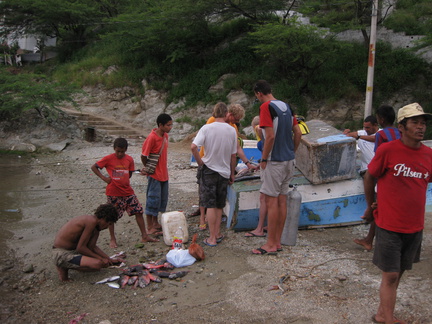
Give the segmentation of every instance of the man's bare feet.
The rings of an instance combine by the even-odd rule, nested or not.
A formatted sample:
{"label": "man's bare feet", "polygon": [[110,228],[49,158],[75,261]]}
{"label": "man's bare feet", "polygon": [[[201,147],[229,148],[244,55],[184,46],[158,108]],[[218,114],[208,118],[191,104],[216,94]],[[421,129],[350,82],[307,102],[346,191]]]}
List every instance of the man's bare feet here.
{"label": "man's bare feet", "polygon": [[110,240],[110,245],[109,243],[110,248],[117,248],[118,246],[116,240]]}
{"label": "man's bare feet", "polygon": [[153,238],[149,236],[146,237],[141,239],[142,244],[143,243],[150,242],[159,242],[159,239]]}
{"label": "man's bare feet", "polygon": [[368,242],[364,239],[354,239],[353,241],[357,244],[362,246],[365,250],[370,251],[371,251],[373,247],[371,243]]}
{"label": "man's bare feet", "polygon": [[151,228],[153,229],[150,229],[146,232],[150,235],[157,235],[155,236],[161,235],[163,234],[161,230],[156,228]]}
{"label": "man's bare feet", "polygon": [[[384,317],[381,316],[377,314],[372,316],[372,321],[375,323],[380,323],[384,324],[385,322]],[[393,323],[396,324],[406,324],[406,322],[402,320],[398,319],[394,317],[393,319]]]}
{"label": "man's bare feet", "polygon": [[64,282],[68,282],[72,281],[68,278],[68,269],[59,267],[57,265],[57,270],[60,281]]}
{"label": "man's bare feet", "polygon": [[370,223],[374,220],[373,216],[371,217],[364,215],[359,218],[363,219],[366,223]]}

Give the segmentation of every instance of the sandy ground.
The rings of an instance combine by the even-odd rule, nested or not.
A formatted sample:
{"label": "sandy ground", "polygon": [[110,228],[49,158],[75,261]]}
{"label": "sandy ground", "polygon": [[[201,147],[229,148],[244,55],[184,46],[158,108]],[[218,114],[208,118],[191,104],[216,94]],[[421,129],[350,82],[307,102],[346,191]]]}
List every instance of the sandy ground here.
{"label": "sandy ground", "polygon": [[[71,323],[81,315],[80,323],[322,323],[370,323],[377,306],[380,271],[370,263],[372,254],[364,251],[353,243],[351,239],[365,235],[368,229],[366,225],[328,229],[300,231],[296,247],[286,247],[276,256],[257,256],[251,254],[251,249],[263,245],[265,238],[245,238],[243,233],[224,228],[226,239],[215,248],[204,246],[206,260],[185,268],[189,273],[179,280],[163,279],[163,283],[153,283],[145,288],[114,289],[104,285],[94,285],[96,281],[120,273],[120,269],[105,269],[96,273],[71,272],[72,283],[60,283],[51,259],[51,246],[57,230],[69,219],[77,215],[91,213],[101,203],[105,203],[104,184],[90,170],[91,165],[101,157],[112,152],[112,147],[94,143],[74,143],[60,153],[33,156],[27,177],[36,179],[20,198],[23,220],[9,226],[8,250],[2,253],[0,277],[1,323]],[[405,274],[400,286],[395,315],[412,323],[432,323],[432,248],[432,215],[427,215],[421,263]],[[168,211],[181,210],[189,213],[198,201],[195,180],[195,169],[189,167],[189,143],[170,144],[169,156],[170,190]],[[119,249],[109,249],[109,231],[102,232],[98,245],[110,255],[123,250],[127,253],[127,265],[157,260],[165,256],[169,249],[163,242],[145,244],[144,248],[137,248],[139,233],[135,220],[125,215],[116,225]],[[146,179],[133,175],[132,184],[141,203],[145,203]],[[188,217],[189,234],[199,233],[199,244],[206,237],[206,233],[198,230],[198,217]],[[129,146],[128,153],[134,157],[138,166],[140,146]]]}

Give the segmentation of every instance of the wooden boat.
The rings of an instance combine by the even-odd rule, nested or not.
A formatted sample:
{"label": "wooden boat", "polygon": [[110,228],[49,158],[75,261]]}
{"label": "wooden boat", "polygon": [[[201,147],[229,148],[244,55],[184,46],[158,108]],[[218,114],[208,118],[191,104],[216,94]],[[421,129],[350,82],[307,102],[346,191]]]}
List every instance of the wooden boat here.
{"label": "wooden boat", "polygon": [[[297,170],[291,184],[295,185],[302,196],[302,201],[299,220],[299,228],[310,228],[343,226],[359,224],[364,222],[361,218],[366,207],[366,202],[363,189],[363,181],[361,177],[329,183],[319,184],[313,184],[306,179],[301,172]],[[235,182],[228,188],[227,201],[224,212],[227,217],[227,227],[236,231],[249,230],[256,228],[259,217],[259,191],[261,184],[260,178]]]}
{"label": "wooden boat", "polygon": [[[298,226],[302,229],[313,228],[347,226],[365,223],[361,218],[366,208],[366,201],[364,193],[363,182],[357,171],[360,164],[355,148],[356,141],[343,135],[337,130],[320,121],[309,121],[308,125],[312,135],[302,136],[302,142],[296,154],[297,168],[291,184],[295,186],[302,196],[302,200]],[[227,203],[224,209],[224,213],[227,217],[227,227],[236,231],[249,230],[256,228],[259,217],[259,191],[261,183],[258,175],[254,177],[248,177],[229,186],[227,196]],[[256,163],[261,157],[261,153],[256,147],[256,141],[245,141],[244,151],[247,157]],[[432,185],[430,184],[427,191],[426,212],[432,212]],[[432,147],[432,141],[423,141],[425,145]]]}
{"label": "wooden boat", "polygon": [[[292,183],[302,195],[302,200],[299,221],[299,228],[309,228],[339,226],[344,226],[363,223],[362,216],[366,207],[363,185],[363,181],[356,170],[356,142],[353,138],[345,136],[338,130],[319,120],[308,121],[308,126],[311,131],[309,135],[303,136],[299,148],[296,153],[297,168]],[[227,216],[227,227],[237,231],[254,229],[257,225],[259,216],[259,190],[261,182],[258,178],[236,182],[228,188],[227,203],[224,212]]]}

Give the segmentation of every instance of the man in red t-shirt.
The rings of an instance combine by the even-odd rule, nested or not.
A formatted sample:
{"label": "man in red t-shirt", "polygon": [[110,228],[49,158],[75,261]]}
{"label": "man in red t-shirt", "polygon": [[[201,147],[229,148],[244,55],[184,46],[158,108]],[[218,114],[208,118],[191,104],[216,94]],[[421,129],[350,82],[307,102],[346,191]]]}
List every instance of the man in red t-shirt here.
{"label": "man in red t-shirt", "polygon": [[365,216],[371,216],[375,192],[374,193],[375,180],[377,180],[377,198],[378,206],[374,213],[374,217],[376,225],[376,239],[373,262],[382,272],[382,279],[380,289],[380,303],[374,321],[381,323],[406,323],[394,317],[397,290],[403,271],[412,269],[412,264],[419,261],[425,212],[426,194],[428,183],[432,181],[432,150],[421,143],[426,130],[426,120],[431,119],[432,115],[425,113],[419,104],[414,103],[401,108],[398,113],[398,129],[401,133],[401,138],[381,145],[377,150],[374,157],[368,166],[368,170],[365,175],[365,193],[368,206],[365,212]]}
{"label": "man in red t-shirt", "polygon": [[[100,178],[107,183],[106,192],[108,202],[116,207],[120,219],[125,211],[131,216],[135,215],[138,226],[141,232],[141,242],[157,242],[158,240],[150,237],[147,233],[143,216],[143,209],[134,192],[130,184],[130,178],[135,168],[134,161],[132,157],[126,154],[128,143],[126,139],[122,138],[117,138],[114,142],[114,153],[104,157],[91,167],[92,171]],[[117,243],[114,231],[114,224],[109,225],[110,239],[110,248],[117,248]],[[99,170],[105,168],[108,173],[108,176],[103,175]]]}

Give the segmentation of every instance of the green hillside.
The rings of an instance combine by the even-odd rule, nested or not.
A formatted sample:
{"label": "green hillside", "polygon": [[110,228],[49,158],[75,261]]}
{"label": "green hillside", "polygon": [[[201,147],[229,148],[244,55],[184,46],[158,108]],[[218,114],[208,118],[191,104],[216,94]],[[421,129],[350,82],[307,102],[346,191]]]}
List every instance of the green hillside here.
{"label": "green hillside", "polygon": [[[54,82],[53,86],[73,87],[102,84],[109,88],[127,86],[142,89],[142,80],[146,80],[150,88],[169,91],[168,102],[186,98],[185,109],[199,102],[209,103],[227,99],[225,95],[232,89],[241,89],[251,94],[251,85],[258,79],[265,79],[271,82],[279,98],[288,98],[300,114],[307,115],[308,106],[306,98],[331,102],[346,98],[363,98],[366,86],[368,47],[364,44],[337,41],[332,34],[311,25],[304,25],[289,15],[293,8],[310,16],[313,22],[332,30],[355,29],[364,30],[370,23],[370,3],[338,1],[330,3],[322,1],[287,2],[279,0],[194,1],[190,0],[150,0],[146,1],[126,0],[121,1],[107,0],[102,1],[82,0],[71,1],[59,0],[11,0],[0,3],[0,12],[4,17],[4,32],[18,30],[57,37],[57,59],[42,66],[27,67],[33,74],[28,80],[38,79],[35,75],[42,73]],[[374,108],[394,94],[410,85],[414,96],[428,111],[432,111],[432,73],[431,66],[408,49],[392,49],[389,44],[377,42],[374,96]],[[395,24],[393,17],[409,17],[411,6],[405,1],[398,1],[393,14],[386,18],[383,11],[380,23],[392,28]],[[431,13],[429,1],[413,1],[416,5],[416,20],[421,12],[422,32],[431,31]],[[226,73],[234,75],[225,82],[226,92],[218,95],[209,93],[207,89]],[[117,67],[112,74],[95,73],[113,66]],[[10,112],[14,108],[2,108],[0,112]],[[8,83],[3,76],[0,85]],[[244,122],[249,123],[254,111]]]}

